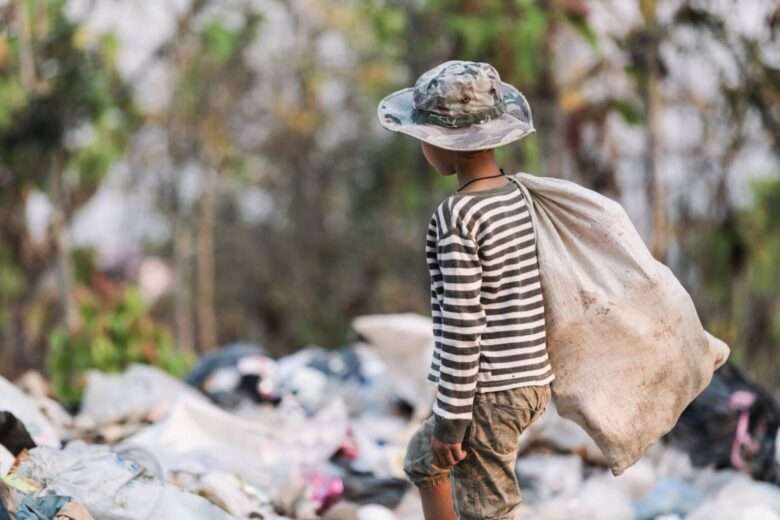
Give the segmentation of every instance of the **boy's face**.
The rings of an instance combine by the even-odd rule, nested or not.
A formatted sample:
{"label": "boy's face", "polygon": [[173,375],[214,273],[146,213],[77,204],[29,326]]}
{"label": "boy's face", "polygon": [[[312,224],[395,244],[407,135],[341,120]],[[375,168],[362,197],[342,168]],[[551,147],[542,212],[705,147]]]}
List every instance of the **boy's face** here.
{"label": "boy's face", "polygon": [[440,148],[421,141],[421,146],[423,154],[430,165],[440,174],[446,176],[455,174],[455,155],[457,152]]}

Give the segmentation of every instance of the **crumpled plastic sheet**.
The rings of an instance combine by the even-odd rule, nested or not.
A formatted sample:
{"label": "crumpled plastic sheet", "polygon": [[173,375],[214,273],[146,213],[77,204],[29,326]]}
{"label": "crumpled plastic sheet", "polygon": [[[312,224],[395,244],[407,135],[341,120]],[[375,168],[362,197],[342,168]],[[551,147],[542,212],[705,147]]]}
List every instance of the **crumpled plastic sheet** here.
{"label": "crumpled plastic sheet", "polygon": [[185,471],[200,475],[215,471],[234,473],[260,489],[277,491],[285,487],[294,478],[301,467],[315,466],[328,460],[337,450],[346,436],[348,419],[344,403],[335,399],[312,417],[307,417],[303,410],[291,399],[284,400],[277,408],[255,407],[243,417],[228,413],[205,401],[183,398],[178,401],[166,419],[143,430],[120,445],[123,446],[140,446],[152,453],[160,463],[166,475],[173,471]]}
{"label": "crumpled plastic sheet", "polygon": [[57,432],[40,410],[35,399],[27,395],[7,380],[0,376],[0,410],[10,412],[23,422],[29,434],[38,446],[47,446],[56,447],[60,445],[60,438]]}
{"label": "crumpled plastic sheet", "polygon": [[634,513],[630,499],[624,491],[615,485],[607,475],[599,475],[587,479],[574,495],[561,495],[555,498],[541,502],[533,506],[526,516],[528,519],[563,520],[575,519],[580,520],[634,520]]}
{"label": "crumpled plastic sheet", "polygon": [[143,469],[136,463],[123,459],[106,447],[73,441],[63,449],[39,447],[30,451],[29,456],[23,460],[14,474],[43,485],[38,495],[53,494],[70,497],[74,501],[82,503],[93,516],[102,520],[167,520],[177,518],[193,520],[225,520],[232,517],[203,498],[181,490],[176,487],[145,475]]}
{"label": "crumpled plastic sheet", "polygon": [[8,472],[14,463],[15,457],[4,447],[0,445],[0,477],[5,476]]}
{"label": "crumpled plastic sheet", "polygon": [[573,494],[582,486],[583,476],[583,461],[578,455],[554,455],[532,454],[519,458],[517,465],[517,474],[523,491],[524,499],[531,502],[536,502],[548,500],[560,494],[569,495]]}
{"label": "crumpled plastic sheet", "polygon": [[49,384],[42,374],[36,371],[29,371],[13,382],[16,386],[35,401],[39,409],[46,418],[62,440],[66,440],[73,423],[73,418],[60,403],[49,397],[50,393],[50,389]]}
{"label": "crumpled plastic sheet", "polygon": [[261,518],[265,520],[281,520],[285,518],[276,514],[271,499],[260,490],[242,480],[236,475],[219,471],[214,471],[200,476],[187,473],[178,473],[174,475],[172,481],[178,486],[183,489],[196,494],[202,496],[237,518]]}
{"label": "crumpled plastic sheet", "polygon": [[414,431],[407,421],[398,416],[385,416],[366,415],[352,418],[350,425],[352,436],[357,447],[357,454],[351,465],[354,470],[373,473],[376,477],[385,478],[406,478],[403,468],[403,459],[408,441]]}
{"label": "crumpled plastic sheet", "polygon": [[135,364],[130,366],[123,374],[108,374],[93,370],[87,372],[87,383],[79,415],[76,420],[82,424],[93,424],[97,426],[109,425],[124,420],[137,420],[149,417],[156,419],[166,415],[178,399],[185,396],[192,400],[205,401],[204,397],[192,388],[155,367]]}
{"label": "crumpled plastic sheet", "polygon": [[736,474],[713,495],[708,496],[702,505],[687,515],[686,520],[780,520],[780,488],[774,485],[762,482],[757,482],[742,474]]}

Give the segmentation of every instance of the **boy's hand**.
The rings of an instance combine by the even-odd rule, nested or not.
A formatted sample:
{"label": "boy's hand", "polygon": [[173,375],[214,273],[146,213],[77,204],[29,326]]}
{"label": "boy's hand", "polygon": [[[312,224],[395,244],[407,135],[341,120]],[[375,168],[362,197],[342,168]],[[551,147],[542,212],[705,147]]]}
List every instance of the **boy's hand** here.
{"label": "boy's hand", "polygon": [[462,448],[461,443],[456,443],[452,444],[444,443],[433,437],[431,444],[431,448],[433,456],[433,463],[438,467],[444,469],[448,469],[452,467],[462,460],[466,455]]}

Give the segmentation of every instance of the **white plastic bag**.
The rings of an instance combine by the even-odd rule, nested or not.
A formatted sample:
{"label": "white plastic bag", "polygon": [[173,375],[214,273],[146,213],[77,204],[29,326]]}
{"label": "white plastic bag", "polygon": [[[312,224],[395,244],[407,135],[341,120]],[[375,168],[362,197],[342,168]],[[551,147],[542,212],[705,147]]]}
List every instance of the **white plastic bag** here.
{"label": "white plastic bag", "polygon": [[524,191],[529,200],[535,229],[546,312],[549,353],[556,377],[552,387],[555,405],[561,415],[578,423],[595,441],[604,454],[614,474],[618,475],[639,459],[645,450],[673,427],[684,409],[708,384],[715,369],[725,362],[730,350],[725,344],[704,331],[689,295],[667,267],[654,259],[623,209],[619,204],[595,192],[564,180],[538,177],[520,173],[511,177]]}

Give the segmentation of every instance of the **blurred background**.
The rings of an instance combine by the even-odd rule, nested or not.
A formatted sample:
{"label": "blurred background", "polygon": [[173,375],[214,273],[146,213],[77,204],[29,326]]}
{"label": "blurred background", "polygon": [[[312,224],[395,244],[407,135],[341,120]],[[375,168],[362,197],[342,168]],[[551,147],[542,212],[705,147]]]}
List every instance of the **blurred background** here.
{"label": "blurred background", "polygon": [[732,345],[732,359],[768,387],[780,388],[780,9],[775,0],[154,0],[0,0],[0,368],[10,378],[32,368],[46,371],[62,400],[77,400],[81,374],[90,367],[117,372],[134,360],[152,363],[181,376],[199,355],[235,341],[255,341],[276,357],[312,345],[335,348],[351,340],[350,321],[361,314],[411,311],[429,315],[428,277],[422,252],[424,231],[434,206],[455,189],[455,179],[438,177],[425,163],[416,141],[381,130],[374,115],[378,101],[390,91],[410,85],[424,71],[446,59],[487,61],[528,96],[538,133],[498,152],[503,168],[572,180],[621,201],[657,258],[667,262],[693,296],[706,328]]}

